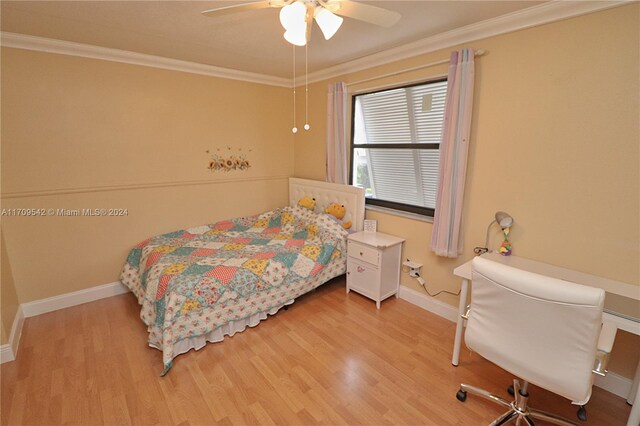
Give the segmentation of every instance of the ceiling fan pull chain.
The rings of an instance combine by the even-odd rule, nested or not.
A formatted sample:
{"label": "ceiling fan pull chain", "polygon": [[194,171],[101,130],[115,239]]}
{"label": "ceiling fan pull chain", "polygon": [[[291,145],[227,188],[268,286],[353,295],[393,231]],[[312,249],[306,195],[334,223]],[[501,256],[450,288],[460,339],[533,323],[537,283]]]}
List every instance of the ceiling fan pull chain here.
{"label": "ceiling fan pull chain", "polygon": [[295,45],[292,44],[293,50],[293,124],[292,133],[296,134],[298,130],[296,126],[296,64],[295,49]]}
{"label": "ceiling fan pull chain", "polygon": [[305,44],[305,123],[304,128],[307,132],[310,128],[308,117],[308,44],[309,43]]}

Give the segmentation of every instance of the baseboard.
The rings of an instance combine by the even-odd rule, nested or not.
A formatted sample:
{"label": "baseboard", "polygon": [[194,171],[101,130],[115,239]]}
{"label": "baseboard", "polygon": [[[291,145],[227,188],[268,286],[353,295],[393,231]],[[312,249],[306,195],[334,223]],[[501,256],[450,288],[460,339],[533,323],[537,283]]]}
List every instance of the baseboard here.
{"label": "baseboard", "polygon": [[9,343],[11,347],[14,358],[17,357],[18,350],[23,327],[25,318],[24,313],[22,306],[19,306],[13,323],[9,338]]}
{"label": "baseboard", "polygon": [[0,364],[7,362],[9,362],[15,360],[15,357],[10,344],[5,344],[0,346]]}
{"label": "baseboard", "polygon": [[22,310],[26,318],[90,302],[101,299],[126,293],[130,290],[118,281],[113,283],[98,286],[44,299],[22,304]]}
{"label": "baseboard", "polygon": [[7,344],[0,346],[0,364],[3,363],[15,360],[17,356],[21,335],[25,317],[21,306],[19,306],[14,319],[9,337],[9,341]]}
{"label": "baseboard", "polygon": [[425,294],[404,286],[400,286],[399,297],[402,299],[453,322],[457,321],[458,312],[456,308],[444,302],[440,301]]}
{"label": "baseboard", "polygon": [[628,397],[632,386],[632,380],[630,379],[611,372],[608,372],[606,376],[596,376],[594,383],[594,385],[605,390],[625,399],[625,401]]}

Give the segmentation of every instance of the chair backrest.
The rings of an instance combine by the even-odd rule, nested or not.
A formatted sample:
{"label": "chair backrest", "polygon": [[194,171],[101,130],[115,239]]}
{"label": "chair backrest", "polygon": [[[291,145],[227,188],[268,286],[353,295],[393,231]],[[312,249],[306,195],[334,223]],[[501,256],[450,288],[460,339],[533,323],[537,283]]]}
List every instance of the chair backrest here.
{"label": "chair backrest", "polygon": [[605,295],[604,290],[561,280],[521,270],[477,256],[473,261],[471,309],[465,336],[466,345],[486,359],[524,380],[567,398],[575,403],[584,404],[590,399],[593,377],[592,373],[602,321],[602,313]]}

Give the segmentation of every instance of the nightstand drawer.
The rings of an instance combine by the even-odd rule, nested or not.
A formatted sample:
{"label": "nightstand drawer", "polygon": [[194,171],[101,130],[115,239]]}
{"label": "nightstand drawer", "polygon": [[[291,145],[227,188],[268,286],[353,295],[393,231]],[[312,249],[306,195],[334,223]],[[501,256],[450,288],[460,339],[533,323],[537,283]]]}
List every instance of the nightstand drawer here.
{"label": "nightstand drawer", "polygon": [[348,245],[348,256],[374,265],[379,265],[379,259],[380,253],[378,249],[361,244],[349,240]]}
{"label": "nightstand drawer", "polygon": [[379,280],[378,269],[367,263],[358,261],[352,258],[348,260],[347,269],[347,285],[349,289],[354,290],[366,296],[373,298],[377,297],[377,290],[379,287]]}

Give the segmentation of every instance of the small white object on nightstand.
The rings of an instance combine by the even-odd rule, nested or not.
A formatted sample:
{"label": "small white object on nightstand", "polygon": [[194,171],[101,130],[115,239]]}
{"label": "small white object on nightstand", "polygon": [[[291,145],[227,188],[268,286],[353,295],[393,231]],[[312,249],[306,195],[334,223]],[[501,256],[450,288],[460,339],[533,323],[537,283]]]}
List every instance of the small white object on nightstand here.
{"label": "small white object on nightstand", "polygon": [[377,221],[375,220],[366,220],[365,218],[364,223],[364,231],[375,232],[377,231]]}
{"label": "small white object on nightstand", "polygon": [[378,232],[363,231],[349,235],[348,240],[346,292],[353,290],[375,301],[379,310],[381,301],[395,294],[398,298],[400,277],[401,251],[404,239]]}

